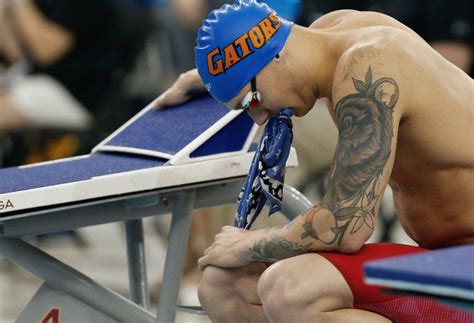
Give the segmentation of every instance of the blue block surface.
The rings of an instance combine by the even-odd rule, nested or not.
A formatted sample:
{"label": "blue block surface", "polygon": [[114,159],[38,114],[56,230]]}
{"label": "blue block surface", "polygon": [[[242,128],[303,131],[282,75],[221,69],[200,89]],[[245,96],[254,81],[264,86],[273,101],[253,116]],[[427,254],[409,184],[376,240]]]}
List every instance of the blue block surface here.
{"label": "blue block surface", "polygon": [[124,129],[105,144],[107,146],[114,146],[144,149],[174,155],[196,138],[230,111],[228,108],[208,95],[206,95],[176,107],[165,108],[161,110],[151,109]]}
{"label": "blue block surface", "polygon": [[143,169],[161,166],[167,161],[163,159],[112,153],[97,153],[84,158],[67,160],[55,163],[22,168],[14,167],[10,168],[0,169],[0,194],[9,193],[61,184],[81,181],[89,179],[93,177]]}
{"label": "blue block surface", "polygon": [[196,157],[207,156],[222,153],[240,151],[243,147],[253,126],[254,122],[247,113],[242,113],[230,122],[227,126],[222,129],[194,151],[190,155],[190,157]]}
{"label": "blue block surface", "polygon": [[373,261],[367,263],[364,267],[365,275],[367,278],[399,281],[444,287],[451,287],[460,288],[469,291],[474,291],[474,244],[448,248],[417,254],[391,258],[390,259]]}

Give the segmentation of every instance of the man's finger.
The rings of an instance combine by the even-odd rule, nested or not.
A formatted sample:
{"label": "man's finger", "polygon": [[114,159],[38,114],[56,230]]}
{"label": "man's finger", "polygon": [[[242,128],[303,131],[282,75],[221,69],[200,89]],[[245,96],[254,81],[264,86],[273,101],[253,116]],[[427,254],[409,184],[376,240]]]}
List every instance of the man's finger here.
{"label": "man's finger", "polygon": [[198,266],[199,270],[203,271],[206,266],[208,265],[208,261],[207,260],[208,256],[205,256],[201,257],[198,261]]}
{"label": "man's finger", "polygon": [[204,254],[205,256],[209,254],[209,253],[212,249],[213,245],[211,245],[211,246],[205,249]]}
{"label": "man's finger", "polygon": [[154,105],[154,106],[156,109],[160,109],[166,106],[167,96],[168,98],[169,92],[167,91],[163,93],[155,100]]}
{"label": "man's finger", "polygon": [[154,108],[159,109],[160,109],[164,106],[163,105],[162,103],[164,94],[161,94],[155,101],[153,104]]}
{"label": "man's finger", "polygon": [[214,238],[214,242],[215,242],[220,239],[223,238],[221,237],[226,235],[225,232],[221,232],[221,233],[216,234]]}

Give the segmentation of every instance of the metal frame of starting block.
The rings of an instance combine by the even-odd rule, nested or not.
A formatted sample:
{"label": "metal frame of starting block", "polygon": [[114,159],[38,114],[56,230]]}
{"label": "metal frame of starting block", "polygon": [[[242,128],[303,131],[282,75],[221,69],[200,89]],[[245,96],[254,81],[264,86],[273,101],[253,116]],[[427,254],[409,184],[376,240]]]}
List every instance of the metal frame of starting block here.
{"label": "metal frame of starting block", "polygon": [[[3,233],[0,239],[0,255],[42,279],[50,286],[55,289],[69,295],[118,322],[174,322],[181,277],[182,275],[192,210],[202,208],[234,203],[243,183],[242,178],[232,178],[199,185],[191,185],[174,189],[163,190],[80,204],[73,207],[61,207],[3,218],[2,223]],[[88,226],[125,220],[130,290],[131,301],[103,286],[74,269],[20,239],[21,237],[75,229]],[[168,245],[157,316],[147,311],[150,305],[144,249],[142,218],[172,213],[172,220],[168,240]],[[291,218],[299,214],[311,206],[310,202],[297,191],[287,186],[284,193],[285,201],[282,213]]]}
{"label": "metal frame of starting block", "polygon": [[[219,133],[239,115],[235,113],[232,118],[225,114],[225,123],[219,115],[212,123],[220,125],[211,134],[206,127],[197,136],[199,140],[189,140],[168,156],[156,156],[152,149],[150,155],[141,147],[138,152],[132,152],[132,159],[163,158],[154,166],[135,169],[129,165],[118,173],[106,169],[104,174],[95,174],[89,178],[84,178],[54,182],[54,178],[46,178],[49,186],[30,187],[30,181],[45,177],[44,170],[35,175],[35,166],[39,170],[48,168],[64,170],[63,166],[68,163],[74,165],[98,154],[104,154],[99,149],[128,130],[127,126],[99,145],[98,151],[88,156],[9,170],[0,170],[0,182],[10,174],[18,174],[19,182],[22,175],[29,174],[24,180],[28,189],[16,191],[0,188],[0,201],[13,201],[17,208],[0,210],[0,255],[42,279],[44,284],[16,322],[43,321],[49,310],[57,315],[59,311],[53,304],[42,304],[51,295],[74,308],[73,313],[86,314],[79,321],[88,322],[87,316],[103,322],[173,322],[176,314],[178,295],[183,268],[192,210],[235,203],[254,154],[248,150],[250,143],[247,137],[255,134],[254,126],[247,129],[248,133],[240,139],[245,142],[239,150],[229,153],[220,150],[215,153],[204,147],[209,140],[216,142]],[[72,230],[84,227],[115,222],[125,222],[129,276],[130,299],[125,298],[21,239],[23,237]],[[149,311],[150,302],[147,278],[142,218],[172,213],[162,286],[156,316]],[[291,219],[313,205],[302,194],[286,185],[284,192],[284,201],[281,213]],[[293,148],[287,166],[297,166],[296,154]],[[178,309],[199,312],[199,309],[178,307]],[[110,144],[105,154],[115,154]],[[121,146],[119,153],[125,153],[128,147]],[[144,119],[135,118],[134,125]],[[77,169],[71,166],[71,174]],[[193,155],[199,148],[201,153]]]}

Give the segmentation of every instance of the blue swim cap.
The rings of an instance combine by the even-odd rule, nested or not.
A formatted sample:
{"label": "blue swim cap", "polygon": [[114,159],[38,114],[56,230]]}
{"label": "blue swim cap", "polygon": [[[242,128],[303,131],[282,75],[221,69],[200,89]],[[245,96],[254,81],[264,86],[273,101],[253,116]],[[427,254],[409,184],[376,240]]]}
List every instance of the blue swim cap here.
{"label": "blue swim cap", "polygon": [[243,87],[281,51],[289,35],[293,23],[279,17],[268,5],[252,0],[238,0],[231,5],[227,4],[218,9],[211,12],[198,31],[197,42],[195,49],[195,59],[197,70],[209,92],[218,100],[222,102],[228,102],[239,93]]}

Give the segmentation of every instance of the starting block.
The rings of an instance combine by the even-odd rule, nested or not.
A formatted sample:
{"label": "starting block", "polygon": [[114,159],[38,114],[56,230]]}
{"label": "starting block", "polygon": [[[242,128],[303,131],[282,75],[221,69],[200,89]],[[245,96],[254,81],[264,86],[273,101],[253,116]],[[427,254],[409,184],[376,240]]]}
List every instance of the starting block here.
{"label": "starting block", "polygon": [[[6,258],[42,279],[44,283],[17,321],[49,323],[64,322],[174,322],[192,209],[235,203],[248,171],[254,154],[252,143],[257,128],[249,116],[241,111],[231,111],[208,95],[179,106],[156,111],[151,104],[94,148],[91,154],[49,162],[0,170],[0,256]],[[125,223],[129,269],[130,299],[125,298],[24,241],[22,237],[77,229],[83,227],[120,221]],[[157,316],[149,311],[149,296],[145,263],[142,218],[173,213]],[[285,187],[282,213],[290,219],[313,205],[306,198],[290,187]],[[296,152],[292,149],[286,166],[297,166]],[[183,310],[192,311],[198,309],[178,307]]]}

